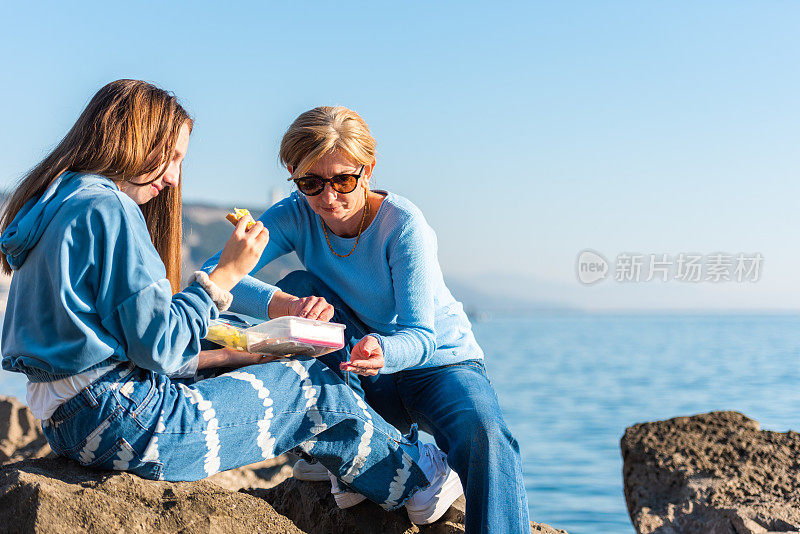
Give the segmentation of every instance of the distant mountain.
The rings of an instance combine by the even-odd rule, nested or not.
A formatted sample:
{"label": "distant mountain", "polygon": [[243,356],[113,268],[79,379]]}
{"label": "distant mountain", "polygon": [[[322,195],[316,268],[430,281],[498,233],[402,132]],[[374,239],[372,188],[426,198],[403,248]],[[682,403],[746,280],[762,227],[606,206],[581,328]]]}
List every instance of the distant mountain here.
{"label": "distant mountain", "polygon": [[527,283],[521,283],[516,289],[494,281],[511,275],[487,274],[483,276],[473,276],[468,280],[463,278],[445,275],[446,284],[455,298],[463,303],[465,310],[472,316],[478,317],[488,314],[553,312],[574,311],[580,308],[569,304],[560,299],[538,294],[532,290],[533,282],[529,279],[525,279]]}

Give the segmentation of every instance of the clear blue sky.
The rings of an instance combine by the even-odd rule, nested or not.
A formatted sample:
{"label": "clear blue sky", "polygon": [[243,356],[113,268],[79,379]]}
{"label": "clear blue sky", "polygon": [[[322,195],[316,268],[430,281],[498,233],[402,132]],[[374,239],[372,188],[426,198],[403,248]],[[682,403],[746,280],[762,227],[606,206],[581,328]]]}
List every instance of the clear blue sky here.
{"label": "clear blue sky", "polygon": [[[375,185],[407,196],[421,208],[440,237],[440,259],[446,273],[486,285],[487,289],[510,293],[513,284],[592,307],[673,307],[800,308],[800,259],[795,232],[798,227],[800,112],[800,4],[793,2],[727,2],[413,2],[397,8],[371,3],[113,3],[47,3],[5,7],[0,26],[3,60],[0,89],[0,186],[8,187],[64,134],[95,90],[107,82],[120,77],[145,78],[177,93],[197,120],[184,170],[184,198],[233,205],[267,201],[271,187],[287,185],[275,158],[281,134],[297,114],[316,105],[343,104],[358,110],[371,126],[380,146]],[[590,247],[613,259],[619,253],[762,252],[765,270],[758,284],[627,286],[608,281],[593,287],[579,286],[574,274],[577,252]]]}

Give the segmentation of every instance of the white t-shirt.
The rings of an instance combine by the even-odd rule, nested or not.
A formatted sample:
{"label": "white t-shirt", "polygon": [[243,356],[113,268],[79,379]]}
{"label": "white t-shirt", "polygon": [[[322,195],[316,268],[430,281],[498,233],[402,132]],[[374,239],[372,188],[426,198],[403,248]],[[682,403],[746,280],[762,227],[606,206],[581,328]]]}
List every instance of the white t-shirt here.
{"label": "white t-shirt", "polygon": [[[72,398],[96,380],[120,364],[102,367],[50,382],[28,382],[26,398],[27,403],[35,417],[40,420],[44,421],[50,418],[59,406]],[[182,367],[170,375],[171,378],[185,378],[195,376],[198,367],[199,357],[195,357]]]}

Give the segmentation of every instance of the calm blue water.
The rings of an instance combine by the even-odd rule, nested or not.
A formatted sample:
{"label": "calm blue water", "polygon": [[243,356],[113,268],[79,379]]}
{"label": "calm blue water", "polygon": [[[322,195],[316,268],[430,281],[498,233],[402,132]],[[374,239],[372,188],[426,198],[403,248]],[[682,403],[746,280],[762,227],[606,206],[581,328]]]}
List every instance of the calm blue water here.
{"label": "calm blue water", "polygon": [[[474,324],[477,338],[486,351],[488,372],[499,395],[506,418],[521,446],[532,519],[568,530],[572,534],[633,532],[627,513],[622,490],[619,440],[627,426],[635,423],[715,410],[738,410],[759,421],[766,430],[800,429],[800,316],[685,315],[572,315],[496,320]],[[0,372],[0,392],[24,398],[24,382],[11,373]]]}
{"label": "calm blue water", "polygon": [[572,534],[606,532],[633,532],[627,513],[622,489],[619,441],[626,427],[634,423],[716,410],[739,410],[771,430],[800,429],[800,316],[772,316],[564,315],[560,316],[491,321],[475,324],[476,336],[486,352],[488,372],[498,393],[508,422],[521,445],[532,519],[568,530]]}

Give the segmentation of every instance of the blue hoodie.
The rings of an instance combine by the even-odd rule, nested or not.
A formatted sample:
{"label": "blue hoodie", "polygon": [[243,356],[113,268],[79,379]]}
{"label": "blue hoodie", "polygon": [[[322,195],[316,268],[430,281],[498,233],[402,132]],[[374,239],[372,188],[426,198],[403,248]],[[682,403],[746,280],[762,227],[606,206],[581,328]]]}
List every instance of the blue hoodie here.
{"label": "blue hoodie", "polygon": [[28,202],[20,211],[0,238],[0,249],[14,269],[2,332],[2,367],[7,370],[25,373],[34,382],[52,381],[127,359],[140,367],[164,374],[172,373],[186,364],[200,352],[200,340],[207,333],[208,321],[219,313],[209,296],[197,282],[173,296],[164,265],[152,243],[140,208],[110,180],[101,176],[68,172],[59,176],[43,195]]}

